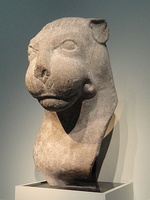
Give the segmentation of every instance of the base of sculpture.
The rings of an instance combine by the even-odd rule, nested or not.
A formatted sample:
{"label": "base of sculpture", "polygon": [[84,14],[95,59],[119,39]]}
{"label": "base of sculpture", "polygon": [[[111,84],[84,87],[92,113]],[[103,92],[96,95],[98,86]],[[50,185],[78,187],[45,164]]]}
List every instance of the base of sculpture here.
{"label": "base of sculpture", "polygon": [[91,192],[98,192],[102,193],[115,188],[119,186],[123,185],[123,183],[119,183],[105,182],[97,182],[97,184],[93,183],[94,184],[90,183],[86,183],[86,185],[84,181],[84,183],[81,182],[77,184],[79,185],[70,185],[63,187],[50,187],[48,183],[45,181],[41,182],[40,182],[32,184],[27,185],[27,186],[41,188],[57,189],[70,190],[84,191]]}
{"label": "base of sculpture", "polygon": [[24,185],[16,186],[15,199],[16,200],[34,200],[32,199],[40,200],[44,199],[45,200],[53,199],[54,200],[62,200],[62,199],[66,200],[70,200],[70,199],[74,200],[78,199],[95,200],[133,200],[133,184],[131,183],[124,184],[120,183],[100,182],[98,182],[97,186],[97,190],[94,189],[93,191],[87,187],[86,188],[81,186],[70,186],[66,188],[62,188],[60,189],[56,188],[52,188],[48,185],[46,181],[42,181],[44,182],[40,182]]}

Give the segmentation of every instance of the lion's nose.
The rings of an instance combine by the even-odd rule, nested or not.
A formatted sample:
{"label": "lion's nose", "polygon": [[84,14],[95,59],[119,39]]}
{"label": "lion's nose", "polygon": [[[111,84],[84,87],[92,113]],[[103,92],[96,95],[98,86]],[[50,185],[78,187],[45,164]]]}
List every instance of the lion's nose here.
{"label": "lion's nose", "polygon": [[34,76],[38,79],[44,83],[46,83],[46,82],[50,75],[50,71],[46,68],[42,66],[38,65],[37,65],[34,71]]}

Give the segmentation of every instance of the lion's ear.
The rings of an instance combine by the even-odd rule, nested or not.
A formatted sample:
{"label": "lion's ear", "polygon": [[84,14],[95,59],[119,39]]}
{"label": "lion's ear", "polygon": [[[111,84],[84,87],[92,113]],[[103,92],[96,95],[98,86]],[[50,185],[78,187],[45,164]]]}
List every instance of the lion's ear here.
{"label": "lion's ear", "polygon": [[93,35],[97,42],[102,43],[100,44],[105,44],[107,41],[109,37],[109,32],[108,28],[107,23],[104,19],[91,19],[90,22],[90,28],[92,29]]}

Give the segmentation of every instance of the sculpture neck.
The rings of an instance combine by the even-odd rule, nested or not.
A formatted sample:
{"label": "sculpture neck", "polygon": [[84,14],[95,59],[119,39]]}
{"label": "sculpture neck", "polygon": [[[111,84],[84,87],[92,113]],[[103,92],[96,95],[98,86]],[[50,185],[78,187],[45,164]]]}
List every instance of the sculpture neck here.
{"label": "sculpture neck", "polygon": [[115,97],[112,95],[113,91],[107,89],[110,94],[113,97],[109,99],[104,95],[105,90],[100,90],[93,98],[82,101],[82,99],[80,99],[72,106],[66,110],[58,113],[54,112],[46,111],[46,116],[45,120],[49,123],[50,123],[52,128],[49,129],[51,130],[57,129],[57,134],[61,137],[65,137],[68,135],[70,139],[79,143],[86,144],[99,144],[100,147],[100,145],[105,133],[107,126],[115,108],[115,105],[117,101]]}
{"label": "sculpture neck", "polygon": [[82,101],[80,98],[75,104],[66,110],[59,112],[57,114],[61,124],[67,134],[68,134],[73,130],[77,123],[78,119],[80,115],[82,103]]}
{"label": "sculpture neck", "polygon": [[86,143],[90,144],[99,142],[99,138],[103,135],[100,132],[102,131],[103,134],[104,129],[100,130],[99,128],[100,124],[99,117],[99,108],[97,108],[97,94],[94,98],[82,101],[82,99],[79,99],[74,105],[69,108],[65,110],[60,112],[56,112],[46,111],[45,121],[49,121],[54,130],[55,129],[57,128],[57,133],[62,136],[60,137],[67,135],[75,141],[81,143]]}

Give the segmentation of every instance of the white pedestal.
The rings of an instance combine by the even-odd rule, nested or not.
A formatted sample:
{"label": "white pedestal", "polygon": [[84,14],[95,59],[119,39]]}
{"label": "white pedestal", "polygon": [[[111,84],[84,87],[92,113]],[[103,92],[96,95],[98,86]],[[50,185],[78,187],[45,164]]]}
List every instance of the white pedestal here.
{"label": "white pedestal", "polygon": [[37,184],[41,184],[42,186],[42,182],[38,182],[40,183],[35,183],[31,184],[16,186],[15,195],[15,200],[133,200],[133,184],[131,183],[123,184],[119,186],[102,193],[98,192],[80,191],[76,190],[56,189],[48,188],[44,186],[36,187]]}

